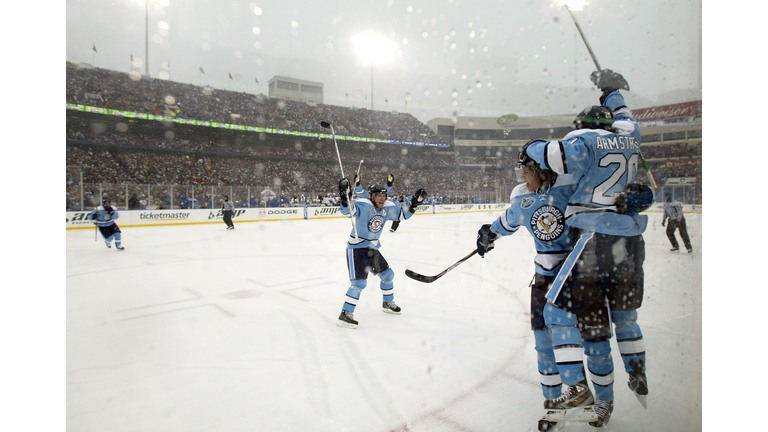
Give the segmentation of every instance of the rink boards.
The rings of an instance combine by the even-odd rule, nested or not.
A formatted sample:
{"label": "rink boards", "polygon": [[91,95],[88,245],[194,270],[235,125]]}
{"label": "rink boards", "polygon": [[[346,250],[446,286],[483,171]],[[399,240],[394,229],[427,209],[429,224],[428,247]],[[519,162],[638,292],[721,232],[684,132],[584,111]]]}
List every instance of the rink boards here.
{"label": "rink boards", "polygon": [[[219,209],[174,209],[170,210],[119,210],[119,217],[116,221],[120,227],[136,227],[182,225],[223,223],[223,211]],[[288,207],[266,208],[238,208],[234,210],[232,219],[235,223],[342,218],[348,217],[341,214],[339,206],[332,207]],[[500,212],[509,207],[510,203],[493,203],[491,204],[469,204],[423,205],[419,206],[416,213],[417,216],[437,214],[490,212]],[[66,229],[91,229],[94,225],[87,218],[89,211],[80,212],[66,212]],[[687,205],[683,207],[686,213],[701,213],[701,205]],[[661,212],[663,207],[660,203],[648,211],[655,212]]]}

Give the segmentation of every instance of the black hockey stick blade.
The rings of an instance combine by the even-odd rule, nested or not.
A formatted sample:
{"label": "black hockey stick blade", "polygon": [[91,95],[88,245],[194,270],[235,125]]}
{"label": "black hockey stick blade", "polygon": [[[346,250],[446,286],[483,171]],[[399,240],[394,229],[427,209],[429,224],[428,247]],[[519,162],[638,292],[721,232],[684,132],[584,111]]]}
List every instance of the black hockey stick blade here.
{"label": "black hockey stick blade", "polygon": [[323,121],[319,124],[324,128],[330,128],[330,123],[326,121]]}
{"label": "black hockey stick blade", "polygon": [[429,283],[433,282],[455,268],[462,263],[470,258],[477,253],[476,249],[469,254],[438,274],[434,276],[427,276],[419,274],[407,268],[405,271],[406,276],[423,283]]}

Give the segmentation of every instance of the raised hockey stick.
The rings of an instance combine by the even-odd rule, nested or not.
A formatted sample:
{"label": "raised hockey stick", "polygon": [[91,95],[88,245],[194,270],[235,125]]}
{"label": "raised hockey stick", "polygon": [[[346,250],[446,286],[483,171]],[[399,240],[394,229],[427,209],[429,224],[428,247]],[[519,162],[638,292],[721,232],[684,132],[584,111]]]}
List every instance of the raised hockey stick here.
{"label": "raised hockey stick", "polygon": [[[336,139],[334,130],[332,124],[326,121],[323,121],[320,123],[323,128],[330,129],[332,133],[334,143],[340,167],[342,178],[345,178],[341,159]],[[356,241],[359,241],[355,218],[352,213],[352,210],[350,210],[350,220],[352,224],[355,233],[355,237]],[[351,199],[351,195],[349,198]]]}
{"label": "raised hockey stick", "polygon": [[476,249],[469,254],[438,274],[434,276],[427,276],[416,273],[409,269],[406,269],[405,272],[406,276],[423,283],[429,283],[433,282],[455,268],[459,265],[467,260],[477,253]]}
{"label": "raised hockey stick", "polygon": [[[566,9],[567,9],[580,35],[585,44],[588,51],[596,67],[598,72],[600,72],[603,70],[600,65],[590,45],[587,40],[585,35],[579,23],[570,8],[566,4]],[[658,188],[653,176],[644,159],[641,152],[638,152],[641,164],[651,185],[654,190]]]}

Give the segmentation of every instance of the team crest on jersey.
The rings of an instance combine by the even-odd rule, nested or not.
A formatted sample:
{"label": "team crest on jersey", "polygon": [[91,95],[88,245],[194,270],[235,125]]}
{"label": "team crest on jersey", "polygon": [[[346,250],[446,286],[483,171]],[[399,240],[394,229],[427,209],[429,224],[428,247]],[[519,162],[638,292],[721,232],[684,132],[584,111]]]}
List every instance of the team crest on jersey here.
{"label": "team crest on jersey", "polygon": [[526,197],[521,200],[521,208],[523,209],[527,209],[531,207],[535,202],[535,198],[531,197]]}
{"label": "team crest on jersey", "polygon": [[531,217],[530,221],[535,237],[543,241],[552,241],[561,236],[565,229],[565,219],[563,214],[557,207],[546,205],[535,211]]}
{"label": "team crest on jersey", "polygon": [[368,223],[368,230],[372,233],[377,233],[381,231],[384,225],[384,218],[380,215],[375,215]]}

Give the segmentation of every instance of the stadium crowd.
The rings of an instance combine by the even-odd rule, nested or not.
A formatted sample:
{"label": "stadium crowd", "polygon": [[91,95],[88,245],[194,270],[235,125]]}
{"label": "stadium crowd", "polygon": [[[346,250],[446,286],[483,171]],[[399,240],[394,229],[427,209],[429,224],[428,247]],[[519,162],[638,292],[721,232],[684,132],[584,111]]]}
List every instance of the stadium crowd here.
{"label": "stadium crowd", "polygon": [[323,119],[333,122],[338,135],[417,142],[442,143],[442,139],[411,114],[369,110],[270,98],[266,96],[230,91],[222,91],[211,88],[165,80],[155,79],[97,68],[86,68],[67,62],[66,73],[66,102],[70,103],[135,112],[210,121],[315,133],[328,133],[316,120]]}
{"label": "stadium crowd", "polygon": [[[154,121],[131,120],[68,110],[66,127],[67,209],[79,209],[82,198],[85,209],[95,204],[94,195],[110,193],[124,206],[134,194],[134,202],[145,201],[151,208],[212,207],[220,188],[240,188],[230,196],[238,207],[282,205],[330,205],[329,197],[336,196],[335,185],[341,174],[334,140],[326,138],[235,131],[201,126],[167,125]],[[135,79],[127,74],[97,69],[83,69],[67,63],[67,102],[130,111],[180,116],[220,122],[235,122],[273,128],[327,134],[316,119],[331,119],[337,126],[337,135],[423,142],[441,142],[428,127],[409,115],[279,100],[233,92],[201,91],[201,87],[160,80]],[[409,195],[418,187],[426,187],[432,198],[457,203],[505,200],[515,185],[514,166],[519,147],[499,147],[486,151],[455,151],[423,146],[339,140],[337,144],[348,178],[360,166],[365,185],[383,182],[389,172],[395,174],[394,195]],[[670,177],[696,177],[694,197],[701,197],[701,145],[664,144],[644,146],[643,153],[659,185]],[[638,181],[648,183],[646,176],[639,174]]]}

